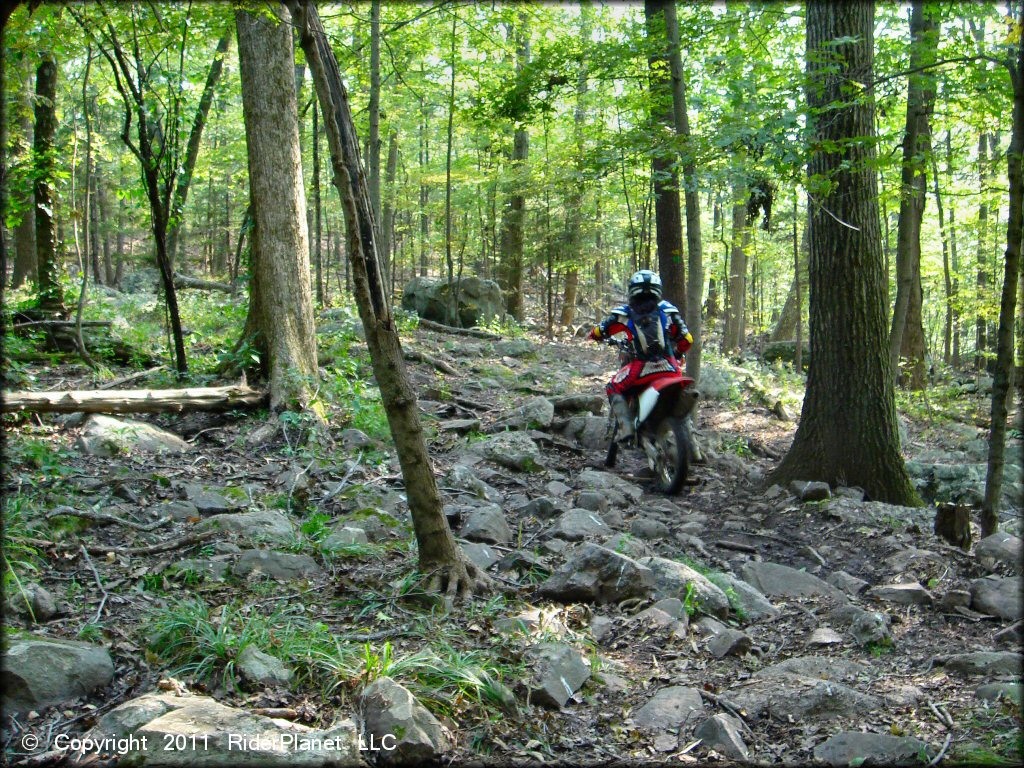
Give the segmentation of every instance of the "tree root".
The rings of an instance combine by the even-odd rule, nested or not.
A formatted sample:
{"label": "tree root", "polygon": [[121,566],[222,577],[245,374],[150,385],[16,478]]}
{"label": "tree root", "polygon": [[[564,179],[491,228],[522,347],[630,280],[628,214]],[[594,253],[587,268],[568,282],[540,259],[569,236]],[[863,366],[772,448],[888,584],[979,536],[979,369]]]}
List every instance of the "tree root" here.
{"label": "tree root", "polygon": [[495,586],[494,581],[483,571],[473,563],[460,557],[456,561],[443,564],[425,573],[424,580],[424,590],[429,593],[444,593],[446,607],[450,608],[456,599],[469,600],[476,594],[485,594],[493,591]]}

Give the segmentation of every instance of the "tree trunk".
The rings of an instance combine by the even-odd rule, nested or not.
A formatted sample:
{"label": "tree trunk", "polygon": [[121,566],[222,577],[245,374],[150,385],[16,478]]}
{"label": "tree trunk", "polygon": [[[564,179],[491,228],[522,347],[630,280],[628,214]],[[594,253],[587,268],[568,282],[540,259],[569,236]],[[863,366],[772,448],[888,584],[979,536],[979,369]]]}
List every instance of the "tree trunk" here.
{"label": "tree trunk", "polygon": [[469,592],[474,585],[470,578],[471,569],[462,557],[448,525],[417,410],[417,400],[406,373],[400,342],[378,262],[372,213],[347,96],[335,59],[314,6],[294,1],[289,6],[301,35],[301,42],[311,69],[322,109],[331,152],[335,183],[342,201],[348,230],[348,254],[354,278],[356,300],[365,331],[373,368],[399,458],[419,551],[419,569],[426,574],[433,574],[432,586],[446,584],[449,594]]}
{"label": "tree trunk", "polygon": [[[769,337],[770,342],[784,341],[796,339],[798,316],[801,320],[800,326],[802,331],[802,312],[798,306],[798,293],[803,294],[807,287],[807,254],[808,250],[807,231],[806,225],[799,237],[799,245],[794,244],[795,253],[794,258],[794,277],[778,320]],[[798,224],[797,220],[798,214],[795,210],[794,217],[794,238]]]}
{"label": "tree trunk", "polygon": [[[949,240],[951,267],[953,274],[951,290],[952,300],[952,321],[953,331],[951,364],[955,368],[959,368],[961,364],[961,321],[959,303],[959,281],[960,265],[958,257],[958,245],[956,227],[956,201],[954,197],[951,201],[949,212]],[[946,175],[952,185],[953,173],[953,161],[951,141],[951,132],[947,130],[945,139],[946,147]]]}
{"label": "tree trunk", "polygon": [[5,392],[0,400],[0,411],[10,413],[17,412],[82,413],[178,413],[186,411],[222,411],[258,407],[266,402],[266,394],[243,385],[222,387],[162,390],[70,391],[36,392]]}
{"label": "tree trunk", "polygon": [[36,230],[37,284],[40,309],[45,313],[61,317],[66,316],[67,311],[60,282],[61,267],[58,260],[56,231],[53,213],[56,199],[53,185],[56,165],[55,160],[54,136],[56,128],[55,104],[56,98],[57,66],[52,55],[46,54],[37,69],[34,138],[35,173],[34,194]]}
{"label": "tree trunk", "polygon": [[185,207],[200,146],[202,134],[204,130],[217,83],[223,70],[223,62],[229,48],[231,36],[230,30],[226,30],[219,41],[210,66],[202,95],[194,117],[187,144],[186,153],[176,178],[174,195],[168,225],[168,250],[172,265],[178,258],[179,242]]}
{"label": "tree trunk", "polygon": [[[14,230],[15,259],[11,287],[16,288],[28,281],[37,281],[37,265],[35,209],[32,186],[20,192],[16,205],[21,210],[21,219]],[[33,141],[33,87],[30,60],[26,55],[22,64],[23,75],[16,109],[20,138],[18,155],[25,159],[30,158]]]}
{"label": "tree trunk", "polygon": [[[651,52],[648,57],[649,69],[649,90],[651,102],[651,128],[655,145],[652,158],[652,173],[654,186],[656,241],[658,268],[664,287],[664,296],[685,314],[686,302],[685,266],[682,249],[682,220],[679,199],[679,176],[676,152],[673,146],[659,146],[663,128],[669,128],[674,135],[677,126],[673,103],[672,58],[676,59],[676,71],[680,71],[679,56],[678,26],[667,24],[668,6],[672,6],[674,22],[674,0],[644,0],[645,23]],[[670,38],[674,31],[675,39]]]}
{"label": "tree trunk", "polygon": [[312,154],[313,164],[312,170],[313,174],[312,186],[314,201],[314,242],[313,253],[315,269],[315,296],[317,306],[321,307],[325,306],[324,277],[322,251],[322,206],[321,201],[319,135],[318,115],[319,111],[315,99],[311,106],[312,118],[312,142],[313,150]]}
{"label": "tree trunk", "polygon": [[104,177],[97,175],[96,195],[99,214],[98,218],[99,228],[102,232],[102,253],[104,276],[105,285],[112,286],[116,285],[116,275],[111,250],[110,234],[111,228],[109,195]]}
{"label": "tree trunk", "polygon": [[[383,273],[390,276],[396,259],[394,239],[395,219],[395,200],[396,194],[395,185],[398,161],[398,135],[396,130],[391,130],[388,139],[388,149],[386,169],[386,175],[385,200],[383,204],[382,225],[382,269]],[[389,296],[394,294],[394,282],[392,278],[389,282]]]}
{"label": "tree trunk", "polygon": [[[367,140],[368,148],[366,163],[366,170],[368,189],[375,222],[378,227],[382,221],[380,181],[380,61],[380,21],[381,5],[380,0],[370,0],[370,84],[368,98],[368,116],[369,128]],[[383,259],[381,263],[383,273],[387,274],[387,254],[382,251]],[[378,241],[383,242],[380,229],[378,229]]]}
{"label": "tree trunk", "polygon": [[[1018,40],[1015,60],[1007,61],[1013,92],[1012,131],[1010,144],[1007,154],[1007,174],[1009,185],[1009,211],[1007,225],[1007,242],[997,338],[996,363],[993,380],[987,472],[981,519],[983,538],[996,532],[998,528],[998,514],[1002,489],[1008,400],[1014,363],[1014,323],[1024,227],[1024,42]],[[1024,22],[1024,9],[1018,23]]]}
{"label": "tree trunk", "polygon": [[896,261],[897,291],[889,340],[890,363],[894,380],[899,379],[901,354],[909,362],[909,388],[919,390],[925,386],[925,342],[921,316],[921,228],[926,196],[926,158],[931,152],[930,119],[935,99],[935,77],[927,71],[914,71],[930,66],[934,61],[938,43],[936,26],[930,10],[926,10],[924,0],[914,0],[911,13],[910,69],[901,176],[901,198],[898,222]]}
{"label": "tree trunk", "polygon": [[[271,21],[266,14],[254,15],[239,10],[236,15],[244,117],[247,141],[251,210],[254,224],[251,235],[249,316],[246,327],[256,332],[256,345],[261,351],[270,386],[270,406],[274,411],[310,407],[317,374],[317,353],[310,280],[304,192],[298,130],[298,117],[294,85],[292,36],[289,24]],[[277,6],[276,11],[279,18],[284,6]]]}
{"label": "tree trunk", "polygon": [[873,100],[870,93],[851,101],[844,93],[846,82],[873,83],[874,2],[837,5],[827,0],[813,0],[807,4],[807,34],[808,106],[815,117],[810,126],[809,186],[815,198],[810,205],[809,257],[811,362],[800,422],[791,448],[769,480],[784,484],[795,479],[825,481],[835,485],[860,486],[871,499],[902,505],[921,504],[907,474],[900,451],[893,383],[888,360],[886,295],[880,242]]}
{"label": "tree trunk", "polygon": [[[430,186],[421,180],[419,187],[419,213],[420,235],[419,276],[424,277],[428,275],[428,261],[430,222],[428,208]],[[428,115],[426,102],[421,100],[421,111],[422,119],[420,123],[419,140],[419,165],[422,179],[426,172],[429,160]]]}
{"label": "tree trunk", "polygon": [[458,300],[459,286],[454,284],[454,267],[452,253],[452,189],[451,172],[452,164],[456,74],[456,39],[458,13],[453,9],[451,13],[450,58],[450,71],[451,69],[446,138],[445,183],[445,256],[447,271],[447,281],[451,287],[449,295],[451,303],[448,312],[449,322],[455,325],[461,325],[458,309]]}
{"label": "tree trunk", "polygon": [[951,364],[952,354],[952,339],[954,308],[954,298],[949,249],[950,239],[945,217],[945,212],[940,186],[936,155],[932,151],[931,160],[933,191],[937,210],[940,232],[943,273],[943,280],[945,296],[945,307],[943,331],[943,363],[947,366]]}
{"label": "tree trunk", "polygon": [[979,309],[975,319],[975,351],[974,366],[976,371],[985,370],[986,360],[987,332],[984,312],[980,308],[987,299],[988,274],[986,270],[986,252],[985,243],[987,235],[989,210],[986,198],[989,169],[988,154],[988,135],[983,129],[979,136],[978,153],[980,198],[978,218],[978,238],[976,284],[976,299]]}
{"label": "tree trunk", "polygon": [[726,314],[723,341],[723,350],[743,349],[744,344],[743,332],[745,313],[747,254],[750,245],[751,233],[746,220],[746,206],[748,191],[745,182],[738,176],[734,179],[732,219],[732,239],[728,278]]}

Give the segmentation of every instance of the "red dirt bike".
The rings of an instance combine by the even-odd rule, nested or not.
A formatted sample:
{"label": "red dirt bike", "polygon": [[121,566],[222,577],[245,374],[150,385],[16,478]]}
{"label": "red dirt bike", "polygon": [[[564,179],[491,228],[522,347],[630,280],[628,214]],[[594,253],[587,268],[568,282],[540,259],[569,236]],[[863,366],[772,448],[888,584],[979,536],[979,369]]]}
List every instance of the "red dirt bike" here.
{"label": "red dirt bike", "polygon": [[[634,388],[625,396],[634,420],[635,436],[628,444],[616,440],[618,424],[613,412],[609,416],[612,432],[605,463],[608,468],[615,466],[620,445],[642,448],[655,478],[655,485],[658,491],[670,495],[677,493],[686,482],[692,450],[691,438],[686,417],[692,412],[699,395],[694,385],[696,381],[669,368],[667,361],[656,359],[646,363],[642,377],[654,376],[643,385]],[[633,346],[627,333],[620,333],[605,342],[619,349],[619,363],[625,367],[634,359]]]}

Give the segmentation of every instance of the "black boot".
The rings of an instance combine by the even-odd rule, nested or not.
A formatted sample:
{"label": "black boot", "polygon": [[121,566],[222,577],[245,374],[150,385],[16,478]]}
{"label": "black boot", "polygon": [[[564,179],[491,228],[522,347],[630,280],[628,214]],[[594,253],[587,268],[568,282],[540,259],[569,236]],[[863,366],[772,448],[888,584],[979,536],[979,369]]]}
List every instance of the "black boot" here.
{"label": "black boot", "polygon": [[624,396],[620,394],[611,394],[609,398],[611,412],[615,418],[616,422],[616,441],[622,443],[632,441],[635,435],[634,419],[628,404]]}

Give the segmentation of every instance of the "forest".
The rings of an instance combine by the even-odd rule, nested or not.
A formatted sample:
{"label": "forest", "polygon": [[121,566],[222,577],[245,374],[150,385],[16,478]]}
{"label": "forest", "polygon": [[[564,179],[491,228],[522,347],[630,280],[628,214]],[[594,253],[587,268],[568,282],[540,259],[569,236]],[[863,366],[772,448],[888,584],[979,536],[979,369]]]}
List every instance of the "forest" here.
{"label": "forest", "polygon": [[[1024,2],[677,2],[671,0],[559,2],[40,2],[4,4],[0,104],[0,309],[3,609],[0,740],[11,765],[409,765],[630,764],[1011,765],[1021,762],[1024,484]],[[689,335],[676,383],[628,401],[637,436],[623,439],[609,382],[625,355],[594,343],[642,269],[653,271]]]}

